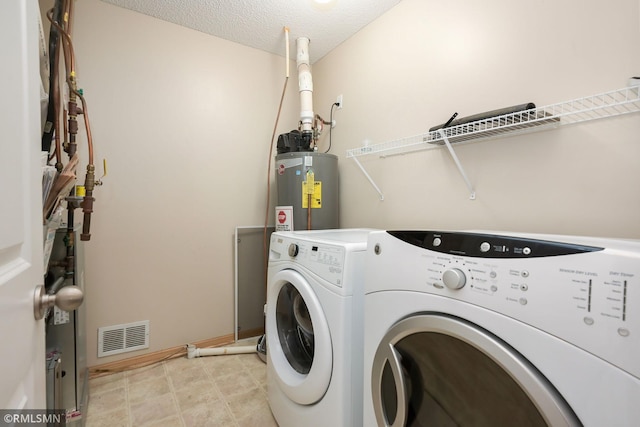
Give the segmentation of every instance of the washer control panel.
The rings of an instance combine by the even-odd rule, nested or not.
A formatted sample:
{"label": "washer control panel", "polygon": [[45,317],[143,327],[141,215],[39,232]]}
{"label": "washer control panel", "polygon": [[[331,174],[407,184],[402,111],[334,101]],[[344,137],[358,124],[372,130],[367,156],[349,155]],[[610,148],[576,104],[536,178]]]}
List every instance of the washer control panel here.
{"label": "washer control panel", "polygon": [[334,245],[322,242],[311,242],[299,239],[286,239],[279,236],[272,235],[270,246],[270,261],[286,260],[293,261],[316,274],[323,279],[338,287],[342,287],[346,253],[345,248],[339,245]]}

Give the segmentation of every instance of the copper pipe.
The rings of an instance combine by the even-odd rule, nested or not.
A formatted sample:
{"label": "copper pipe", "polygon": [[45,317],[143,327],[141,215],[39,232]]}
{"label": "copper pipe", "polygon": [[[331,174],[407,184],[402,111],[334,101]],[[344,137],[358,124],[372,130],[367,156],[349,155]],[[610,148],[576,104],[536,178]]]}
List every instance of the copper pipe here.
{"label": "copper pipe", "polygon": [[319,114],[316,114],[314,118],[316,126],[318,121],[320,121],[323,125],[327,125],[331,124],[331,121],[327,121],[322,118]]}
{"label": "copper pipe", "polygon": [[62,150],[60,134],[60,109],[61,105],[60,94],[59,68],[60,54],[60,43],[57,43],[55,52],[53,54],[55,55],[54,60],[54,70],[52,70],[53,87],[54,131],[56,166],[59,172],[62,170]]}
{"label": "copper pipe", "polygon": [[267,233],[268,221],[270,206],[271,174],[271,167],[273,160],[273,148],[278,124],[289,78],[288,74],[285,78],[277,114],[273,130],[270,146],[268,164],[267,181],[266,201],[265,216],[263,234],[263,247],[264,265],[265,287],[267,283],[268,269],[268,248]]}
{"label": "copper pipe", "polygon": [[63,146],[65,149],[65,151],[67,151],[69,142],[67,138],[68,134],[67,119],[67,110],[66,110],[63,105],[63,121],[62,119],[63,125],[63,133],[64,139]]}
{"label": "copper pipe", "polygon": [[[58,31],[63,37],[63,50],[65,57],[66,73],[67,77],[75,74],[75,60],[73,50],[73,46],[71,36],[66,32],[64,27],[59,23],[53,19],[53,9],[50,9],[46,14],[47,18],[50,22]],[[65,13],[65,18],[68,19],[68,18]]]}
{"label": "copper pipe", "polygon": [[82,109],[81,114],[83,115],[86,133],[87,133],[88,155],[88,163],[93,166],[94,162],[94,158],[93,147],[92,136],[88,114],[87,104],[83,95],[76,89],[71,89],[80,100],[81,101]]}
{"label": "copper pipe", "polygon": [[310,192],[308,195],[307,220],[307,230],[311,230],[311,211],[312,195]]}
{"label": "copper pipe", "polygon": [[71,38],[72,32],[72,20],[74,16],[74,0],[65,0],[68,2],[68,6],[67,10],[68,14],[68,27],[67,32]]}
{"label": "copper pipe", "polygon": [[[65,0],[63,9],[64,11],[64,23],[62,26],[53,20],[52,15],[52,11],[47,12],[47,17],[51,23],[60,33],[64,39],[63,47],[64,47],[66,70],[66,80],[69,87],[69,101],[68,105],[69,127],[68,131],[69,137],[68,153],[71,157],[75,153],[77,129],[77,114],[82,114],[84,118],[85,129],[87,133],[88,155],[88,159],[87,170],[85,178],[85,188],[86,194],[81,204],[84,213],[83,230],[81,234],[81,240],[90,240],[90,231],[91,215],[93,211],[93,203],[95,199],[93,196],[93,190],[95,186],[95,168],[93,162],[94,157],[92,136],[89,122],[87,105],[84,97],[77,87],[75,73],[75,56],[71,34],[73,10],[73,0]],[[82,108],[81,112],[77,108],[76,98],[81,100]]]}
{"label": "copper pipe", "polygon": [[320,136],[324,130],[324,125],[331,125],[331,121],[327,121],[322,118],[319,114],[315,114],[314,118],[313,131],[313,136],[314,146],[317,146],[317,142]]}
{"label": "copper pipe", "polygon": [[[73,89],[74,80],[72,79],[69,85],[70,92],[69,97],[68,116],[69,116],[67,129],[67,110],[64,110],[64,131],[65,139],[69,134],[69,140],[65,142],[65,150],[71,158],[76,152],[75,135],[77,131],[75,104],[75,95]],[[75,74],[73,59],[73,48],[70,37],[62,25],[53,19],[53,8],[46,12],[47,18],[53,26],[57,29],[59,34],[63,38],[59,41],[62,45],[65,62],[66,79],[67,83]],[[64,21],[68,23],[68,0],[64,0],[62,8],[63,8]]]}
{"label": "copper pipe", "polygon": [[66,36],[67,42],[67,49],[66,49],[68,56],[70,69],[70,73],[75,73],[75,60],[72,46],[71,45],[71,37],[72,29],[71,27],[72,11],[74,0],[64,0],[63,7],[63,31]]}
{"label": "copper pipe", "polygon": [[[75,103],[71,93],[81,99],[85,126],[86,127],[89,156],[89,164],[93,166],[93,146],[91,132],[88,118],[86,102],[82,94],[77,89],[75,79],[75,57],[73,43],[70,34],[66,31],[52,19],[52,14],[53,8],[46,14],[52,25],[54,25],[61,33],[67,42],[65,51],[66,53],[68,48],[68,55],[70,62],[70,68],[66,78],[70,91],[70,104]],[[76,111],[69,111],[70,120],[71,122],[76,115]],[[76,133],[76,129],[69,129],[72,134]],[[70,110],[75,110],[75,106],[71,105]],[[68,22],[70,23],[71,18],[67,17]],[[74,143],[75,139],[69,142]],[[68,9],[72,11],[72,6]]]}
{"label": "copper pipe", "polygon": [[[75,72],[75,67],[73,59],[70,53],[73,49],[69,49],[67,46],[71,40],[71,36],[65,31],[63,26],[58,22],[53,19],[53,9],[49,9],[46,14],[48,20],[56,29],[60,35],[64,36],[63,40],[59,40],[62,44],[64,57],[64,61],[65,69],[68,75]],[[66,14],[64,11],[65,18],[66,20]],[[66,4],[66,1],[63,7],[64,8]]]}
{"label": "copper pipe", "polygon": [[[84,119],[85,129],[87,134],[88,156],[88,161],[84,183],[86,194],[81,204],[84,215],[83,222],[83,229],[80,236],[81,240],[86,241],[90,240],[91,235],[90,231],[91,217],[93,210],[93,204],[95,200],[93,196],[93,191],[95,184],[94,150],[86,100],[80,91],[78,90],[75,78],[75,53],[71,36],[72,30],[73,8],[73,0],[68,0],[66,17],[67,27],[67,31],[63,33],[67,41],[67,46],[71,63],[71,71],[67,77],[67,81],[70,91],[70,100],[69,105],[70,123],[75,125],[75,129],[70,129],[77,133],[77,114],[82,114]],[[80,99],[82,106],[82,111],[77,111],[76,97]],[[71,118],[75,119],[76,123],[71,122]]]}

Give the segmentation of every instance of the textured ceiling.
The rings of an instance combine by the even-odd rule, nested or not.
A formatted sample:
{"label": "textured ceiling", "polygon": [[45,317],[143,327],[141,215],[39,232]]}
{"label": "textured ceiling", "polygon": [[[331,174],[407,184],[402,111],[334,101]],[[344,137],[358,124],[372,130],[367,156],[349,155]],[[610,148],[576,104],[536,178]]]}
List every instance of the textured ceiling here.
{"label": "textured ceiling", "polygon": [[311,63],[315,62],[365,26],[400,2],[402,0],[337,0],[332,8],[324,10],[310,0],[102,0],[102,1],[248,46],[283,56],[285,55],[283,27],[289,27],[290,49],[290,58],[295,60],[295,39],[302,36],[309,38],[311,42],[309,50]]}

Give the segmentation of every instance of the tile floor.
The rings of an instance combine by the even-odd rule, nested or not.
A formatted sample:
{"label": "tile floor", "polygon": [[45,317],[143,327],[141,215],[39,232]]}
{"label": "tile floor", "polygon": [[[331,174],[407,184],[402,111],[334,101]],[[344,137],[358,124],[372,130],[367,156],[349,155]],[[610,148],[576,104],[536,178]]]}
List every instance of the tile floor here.
{"label": "tile floor", "polygon": [[144,427],[148,426],[177,427],[278,427],[269,410],[266,392],[266,366],[256,354],[231,355],[203,357],[189,360],[185,357],[177,358],[146,367],[92,379],[89,383],[90,395],[86,427]]}

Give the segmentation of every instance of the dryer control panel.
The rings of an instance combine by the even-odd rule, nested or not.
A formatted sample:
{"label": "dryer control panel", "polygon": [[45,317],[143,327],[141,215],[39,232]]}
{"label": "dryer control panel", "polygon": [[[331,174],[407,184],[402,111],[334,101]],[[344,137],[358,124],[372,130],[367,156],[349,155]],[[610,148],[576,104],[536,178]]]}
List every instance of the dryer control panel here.
{"label": "dryer control panel", "polygon": [[480,232],[390,231],[373,235],[369,244],[375,254],[368,266],[368,274],[377,279],[365,282],[365,293],[400,290],[427,293],[457,300],[500,313],[526,323],[580,347],[619,366],[640,378],[640,360],[637,356],[637,350],[640,346],[640,242],[608,239],[539,235],[496,235]]}
{"label": "dryer control panel", "polygon": [[483,233],[448,232],[426,231],[389,231],[388,233],[404,241],[429,250],[447,254],[484,258],[508,258],[512,259],[555,256],[598,251],[604,248],[570,243],[565,243],[528,238],[521,238],[502,235],[495,235]]}

